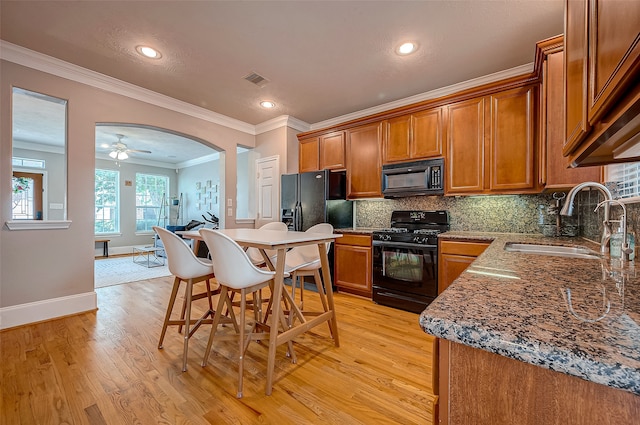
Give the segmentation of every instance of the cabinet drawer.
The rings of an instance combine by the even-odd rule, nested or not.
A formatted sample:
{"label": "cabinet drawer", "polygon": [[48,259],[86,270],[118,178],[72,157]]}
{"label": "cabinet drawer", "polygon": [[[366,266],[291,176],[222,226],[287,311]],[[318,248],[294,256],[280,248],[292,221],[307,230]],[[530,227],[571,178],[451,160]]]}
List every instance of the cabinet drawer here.
{"label": "cabinet drawer", "polygon": [[350,245],[367,247],[371,246],[372,237],[369,235],[361,235],[347,234],[343,234],[343,237],[337,239],[335,243],[341,245]]}
{"label": "cabinet drawer", "polygon": [[470,242],[462,241],[440,240],[440,252],[444,254],[454,254],[472,256],[476,257],[483,253],[486,248],[490,245],[490,242]]}

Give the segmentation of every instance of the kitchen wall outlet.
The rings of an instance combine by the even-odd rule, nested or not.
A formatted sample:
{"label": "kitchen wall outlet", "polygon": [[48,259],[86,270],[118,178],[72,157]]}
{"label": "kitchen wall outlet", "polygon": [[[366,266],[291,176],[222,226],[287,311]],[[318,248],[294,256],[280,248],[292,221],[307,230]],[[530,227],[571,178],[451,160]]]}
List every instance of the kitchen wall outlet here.
{"label": "kitchen wall outlet", "polygon": [[233,215],[233,210],[232,208],[228,208],[227,211],[227,215],[230,217],[234,216]]}
{"label": "kitchen wall outlet", "polygon": [[62,210],[64,207],[65,206],[61,203],[50,203],[49,206],[50,209],[55,210]]}
{"label": "kitchen wall outlet", "polygon": [[233,202],[232,198],[228,198],[227,201],[227,205],[228,207],[232,207],[233,206]]}

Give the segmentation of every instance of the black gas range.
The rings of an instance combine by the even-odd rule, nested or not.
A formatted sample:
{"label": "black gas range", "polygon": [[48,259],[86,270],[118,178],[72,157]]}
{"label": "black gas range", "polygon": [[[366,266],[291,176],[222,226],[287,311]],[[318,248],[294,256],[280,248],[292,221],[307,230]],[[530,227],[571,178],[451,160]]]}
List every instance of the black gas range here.
{"label": "black gas range", "polygon": [[373,232],[373,299],[376,303],[414,312],[419,313],[438,295],[437,254],[437,234],[450,230],[448,210],[436,211],[393,211],[391,219],[391,227]]}

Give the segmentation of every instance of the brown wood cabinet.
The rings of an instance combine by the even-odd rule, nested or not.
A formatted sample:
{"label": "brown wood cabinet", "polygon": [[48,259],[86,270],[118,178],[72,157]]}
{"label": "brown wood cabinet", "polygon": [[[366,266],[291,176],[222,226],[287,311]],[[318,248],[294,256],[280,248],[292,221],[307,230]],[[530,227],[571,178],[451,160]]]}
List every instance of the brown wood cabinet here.
{"label": "brown wood cabinet", "polygon": [[531,85],[499,92],[480,98],[471,99],[448,106],[447,135],[446,194],[497,193],[533,193],[541,190],[537,179],[536,154],[538,146],[537,135],[537,86]]}
{"label": "brown wood cabinet", "polygon": [[443,156],[443,131],[444,127],[443,108],[435,108],[416,113],[388,119],[386,123],[386,136],[384,140],[384,163],[391,163]]}
{"label": "brown wood cabinet", "polygon": [[334,247],[334,283],[339,291],[346,292],[370,298],[372,297],[372,235],[366,235],[344,234],[343,237],[336,239]]}
{"label": "brown wood cabinet", "polygon": [[535,85],[496,93],[490,96],[491,106],[490,116],[491,120],[489,143],[490,148],[488,158],[489,162],[490,176],[489,190],[495,192],[505,192],[517,190],[524,192],[531,189],[537,189],[536,171],[537,125],[537,97],[538,89]]}
{"label": "brown wood cabinet", "polygon": [[478,349],[439,339],[439,420],[441,425],[483,425],[506,424],[533,425],[626,425],[637,424],[640,416],[640,397],[632,393],[595,383]]}
{"label": "brown wood cabinet", "polygon": [[300,173],[320,170],[319,141],[319,137],[312,137],[310,138],[299,140],[299,171]]}
{"label": "brown wood cabinet", "polygon": [[438,264],[438,294],[442,293],[453,281],[459,277],[462,272],[489,246],[491,242],[483,241],[473,241],[447,240],[441,238],[438,243],[439,247],[438,251],[439,255]]}
{"label": "brown wood cabinet", "polygon": [[568,167],[562,153],[564,141],[564,119],[565,115],[564,106],[564,95],[563,91],[564,83],[563,71],[564,67],[563,37],[559,36],[542,42],[538,44],[544,56],[542,80],[541,113],[541,155],[543,167],[541,171],[541,181],[547,191],[556,190],[566,190],[581,182],[590,181],[602,182],[603,168],[599,166],[572,168]]}
{"label": "brown wood cabinet", "polygon": [[320,169],[346,169],[345,150],[345,133],[341,131],[339,132],[335,132],[320,136],[319,140],[320,158]]}
{"label": "brown wood cabinet", "polygon": [[484,189],[485,121],[485,98],[482,97],[452,104],[448,108],[447,133],[447,153],[445,167],[446,179],[446,194],[472,193],[480,192]]}
{"label": "brown wood cabinet", "polygon": [[565,4],[565,91],[566,113],[564,154],[569,162],[581,165],[598,164],[610,162],[629,146],[637,143],[637,135],[640,130],[640,79],[640,1],[567,0]]}
{"label": "brown wood cabinet", "polygon": [[381,149],[382,151],[382,136],[383,122],[375,122],[375,123],[364,125],[346,130],[346,136],[347,186],[347,199],[370,198],[382,198],[381,185],[382,161]]}

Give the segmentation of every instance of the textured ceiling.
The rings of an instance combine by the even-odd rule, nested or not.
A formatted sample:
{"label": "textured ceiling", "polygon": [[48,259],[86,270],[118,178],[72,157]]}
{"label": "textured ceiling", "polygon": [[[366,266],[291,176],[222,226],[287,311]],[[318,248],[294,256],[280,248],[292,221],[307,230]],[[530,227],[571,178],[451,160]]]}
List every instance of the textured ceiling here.
{"label": "textured ceiling", "polygon": [[[442,1],[38,1],[17,1],[1,0],[0,5],[0,36],[4,40],[175,98],[254,125],[282,115],[289,115],[312,124],[446,86],[532,62],[535,42],[563,32],[563,1],[504,0]],[[417,41],[421,46],[416,54],[406,57],[396,56],[393,48],[406,39]],[[158,60],[146,60],[135,54],[135,45],[148,44],[160,50],[164,56]],[[260,88],[242,79],[253,71],[270,80],[265,87]],[[262,98],[276,101],[277,108],[267,112],[257,105]]]}

